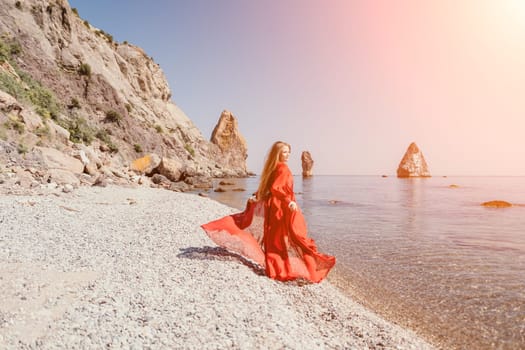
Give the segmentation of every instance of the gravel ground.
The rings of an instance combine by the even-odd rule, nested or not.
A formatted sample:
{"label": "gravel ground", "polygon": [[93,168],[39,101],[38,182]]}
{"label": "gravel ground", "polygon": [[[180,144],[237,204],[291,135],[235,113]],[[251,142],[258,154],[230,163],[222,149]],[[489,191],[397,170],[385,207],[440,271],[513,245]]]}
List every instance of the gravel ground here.
{"label": "gravel ground", "polygon": [[385,321],[348,298],[326,281],[319,284],[283,283],[266,278],[259,267],[214,245],[200,228],[200,224],[233,212],[231,208],[199,196],[149,188],[82,187],[71,193],[42,196],[0,196],[0,349],[34,348],[53,349],[62,348],[203,349],[428,349],[432,347],[410,332]]}

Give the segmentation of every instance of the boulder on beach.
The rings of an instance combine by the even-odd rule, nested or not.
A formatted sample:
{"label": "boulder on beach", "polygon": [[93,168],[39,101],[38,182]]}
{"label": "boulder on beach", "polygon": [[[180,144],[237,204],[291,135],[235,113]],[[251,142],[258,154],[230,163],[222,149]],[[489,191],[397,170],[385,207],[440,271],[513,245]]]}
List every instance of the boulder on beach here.
{"label": "boulder on beach", "polygon": [[139,173],[143,173],[149,176],[153,171],[155,169],[160,165],[161,159],[158,155],[154,154],[148,154],[131,162],[130,168],[131,170]]}
{"label": "boulder on beach", "polygon": [[163,157],[160,162],[157,168],[158,172],[163,175],[171,181],[176,182],[180,181],[183,175],[184,171],[184,164],[180,160],[171,158]]}
{"label": "boulder on beach", "polygon": [[35,149],[39,152],[44,165],[49,169],[59,169],[66,170],[72,173],[77,174],[81,174],[84,169],[84,165],[81,161],[58,150],[53,148],[43,147],[36,147]]}
{"label": "boulder on beach", "polygon": [[409,146],[397,169],[397,175],[399,178],[416,177],[431,177],[427,164],[424,157],[422,153],[416,144],[413,141]]}

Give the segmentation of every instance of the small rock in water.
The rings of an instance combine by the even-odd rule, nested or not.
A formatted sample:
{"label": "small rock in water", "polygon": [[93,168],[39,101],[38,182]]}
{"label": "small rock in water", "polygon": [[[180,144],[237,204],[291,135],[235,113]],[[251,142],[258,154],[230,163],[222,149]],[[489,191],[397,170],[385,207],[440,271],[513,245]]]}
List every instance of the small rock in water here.
{"label": "small rock in water", "polygon": [[482,203],[482,206],[494,208],[503,208],[510,207],[513,205],[510,203],[505,201],[497,200],[492,200],[494,201],[490,201]]}

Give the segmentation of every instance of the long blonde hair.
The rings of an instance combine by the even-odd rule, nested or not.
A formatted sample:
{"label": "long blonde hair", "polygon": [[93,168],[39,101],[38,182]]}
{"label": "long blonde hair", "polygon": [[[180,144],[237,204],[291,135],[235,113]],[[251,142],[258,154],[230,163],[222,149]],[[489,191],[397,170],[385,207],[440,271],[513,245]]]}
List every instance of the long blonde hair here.
{"label": "long blonde hair", "polygon": [[270,188],[272,181],[273,181],[272,176],[275,169],[279,161],[280,155],[284,147],[288,147],[291,152],[291,146],[287,143],[280,141],[276,141],[272,146],[268,153],[263,170],[261,174],[261,178],[257,192],[257,199],[265,199],[269,196]]}

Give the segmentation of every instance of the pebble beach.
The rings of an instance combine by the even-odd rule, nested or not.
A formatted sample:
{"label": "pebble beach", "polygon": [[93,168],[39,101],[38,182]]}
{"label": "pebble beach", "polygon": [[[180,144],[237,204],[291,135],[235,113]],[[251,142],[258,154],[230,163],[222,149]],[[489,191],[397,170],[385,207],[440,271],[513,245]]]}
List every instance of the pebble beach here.
{"label": "pebble beach", "polygon": [[4,349],[89,349],[93,348],[160,349],[434,349],[412,332],[388,322],[350,299],[327,281],[317,284],[294,282],[283,283],[267,278],[260,267],[251,262],[214,245],[199,225],[238,210],[196,195],[143,187],[134,188],[109,186],[105,187],[81,187],[70,193],[43,195],[0,195],[0,348]]}

